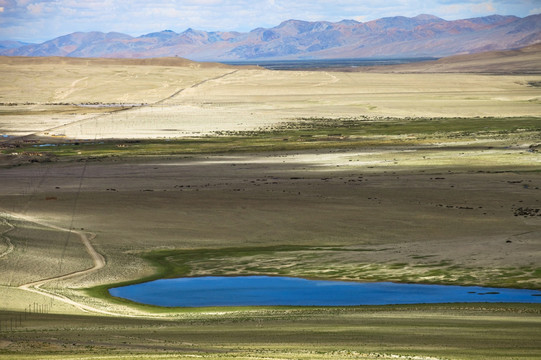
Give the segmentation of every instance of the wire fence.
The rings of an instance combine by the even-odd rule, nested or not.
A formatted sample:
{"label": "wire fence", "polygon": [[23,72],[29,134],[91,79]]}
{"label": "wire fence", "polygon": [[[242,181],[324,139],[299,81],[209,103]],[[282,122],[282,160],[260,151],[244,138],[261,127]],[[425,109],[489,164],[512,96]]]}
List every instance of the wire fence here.
{"label": "wire fence", "polygon": [[41,315],[49,314],[52,308],[52,304],[33,302],[24,307],[24,312],[12,313],[0,313],[0,333],[11,332],[23,328],[27,326],[29,321],[39,319]]}

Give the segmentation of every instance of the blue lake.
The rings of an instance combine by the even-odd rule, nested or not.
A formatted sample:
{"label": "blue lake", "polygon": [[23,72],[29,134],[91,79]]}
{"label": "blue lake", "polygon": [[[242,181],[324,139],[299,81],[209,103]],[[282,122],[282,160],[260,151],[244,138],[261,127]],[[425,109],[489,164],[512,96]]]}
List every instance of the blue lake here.
{"label": "blue lake", "polygon": [[292,70],[315,69],[351,68],[367,66],[396,65],[432,60],[437,60],[437,58],[427,57],[421,58],[389,58],[385,59],[367,58],[356,58],[350,59],[346,58],[342,59],[314,59],[292,60],[258,60],[236,61],[224,61],[223,63],[231,65],[254,65],[273,70]]}
{"label": "blue lake", "polygon": [[438,303],[469,302],[506,302],[541,303],[541,291],[531,290],[438,285],[402,284],[385,282],[375,283],[363,283],[336,281],[309,280],[298,278],[258,276],[247,276],[243,277],[208,277],[165,279],[110,289],[110,294],[116,297],[128,299],[140,303],[168,307],[256,306],[288,305],[295,306],[339,306]]}

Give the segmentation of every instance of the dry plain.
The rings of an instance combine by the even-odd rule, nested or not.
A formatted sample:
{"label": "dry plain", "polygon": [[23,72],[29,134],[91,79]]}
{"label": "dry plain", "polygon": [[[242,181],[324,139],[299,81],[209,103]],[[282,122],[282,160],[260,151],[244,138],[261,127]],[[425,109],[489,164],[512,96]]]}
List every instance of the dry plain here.
{"label": "dry plain", "polygon": [[48,63],[39,58],[18,62],[6,57],[0,58],[2,82],[0,92],[0,129],[6,134],[31,134],[82,139],[131,138],[174,138],[228,131],[256,130],[299,118],[310,117],[332,118],[365,116],[424,117],[526,116],[539,114],[539,89],[529,83],[539,81],[540,75],[440,74],[391,74],[370,73],[269,71],[260,69],[188,64],[182,61],[176,67],[174,60],[167,66],[158,66],[151,62],[147,65],[134,65],[128,60],[111,60],[105,64],[77,58],[59,66],[57,58]]}
{"label": "dry plain", "polygon": [[537,358],[541,350],[536,344],[541,328],[539,305],[453,305],[341,308],[159,310],[106,297],[101,286],[155,276],[264,274],[364,281],[384,281],[485,285],[541,289],[540,167],[541,91],[541,75],[305,72],[283,72],[192,63],[174,59],[136,63],[124,60],[2,59],[0,90],[0,162],[0,206],[2,213],[0,253],[0,325],[25,314],[35,304],[47,305],[47,314],[32,314],[12,330],[0,332],[0,358],[92,357],[96,353],[104,358],[134,357],[181,358],[368,358],[400,356],[407,358]]}

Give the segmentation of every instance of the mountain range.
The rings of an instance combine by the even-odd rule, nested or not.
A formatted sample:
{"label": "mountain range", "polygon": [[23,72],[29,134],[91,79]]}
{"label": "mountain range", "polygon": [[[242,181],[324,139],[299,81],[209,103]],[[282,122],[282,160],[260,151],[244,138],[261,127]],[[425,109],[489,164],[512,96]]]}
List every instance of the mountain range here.
{"label": "mountain range", "polygon": [[524,17],[494,15],[485,17],[449,21],[430,15],[421,15],[411,18],[399,16],[380,19],[363,23],[352,20],[343,20],[339,22],[288,20],[273,28],[258,28],[248,32],[210,32],[188,29],[180,33],[169,30],[147,34],[137,37],[115,32],[78,32],[56,38],[40,44],[26,44],[13,41],[0,41],[0,55],[17,56],[40,56],[140,58],[177,56],[200,61],[295,59],[430,57],[439,57],[488,51],[513,49],[541,43],[541,14]]}

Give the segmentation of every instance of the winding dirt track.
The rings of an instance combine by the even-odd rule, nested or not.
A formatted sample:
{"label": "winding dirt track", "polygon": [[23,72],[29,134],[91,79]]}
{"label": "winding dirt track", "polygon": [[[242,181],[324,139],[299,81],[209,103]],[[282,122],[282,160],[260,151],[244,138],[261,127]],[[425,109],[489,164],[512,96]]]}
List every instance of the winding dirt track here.
{"label": "winding dirt track", "polygon": [[[64,124],[41,130],[28,134],[4,139],[0,139],[0,143],[5,144],[10,144],[19,142],[26,139],[46,133],[53,133],[63,128],[84,124],[105,117],[109,116],[114,113],[127,112],[146,107],[150,107],[162,104],[163,103],[174,98],[189,89],[196,88],[208,82],[218,80],[238,72],[240,70],[234,70],[215,77],[202,80],[185,88],[181,88],[170,95],[152,103],[144,104],[140,106],[122,108],[105,113],[74,121],[70,123]],[[75,81],[80,81],[84,79],[80,79]]]}
{"label": "winding dirt track", "polygon": [[[91,241],[95,236],[95,234],[90,234],[90,238],[85,232],[64,228],[37,220],[24,215],[16,214],[4,211],[1,216],[6,217],[6,215],[10,217],[41,225],[55,230],[72,233],[77,235],[85,247],[87,252],[93,261],[94,266],[90,268],[37,281],[25,284],[19,286],[19,289],[43,295],[69,304],[85,312],[92,312],[117,316],[128,316],[99,309],[76,302],[66,297],[41,288],[44,285],[52,281],[63,280],[92,273],[97,271],[106,265],[106,260],[93,246]],[[15,228],[12,224],[10,229],[1,234],[7,238],[5,234]]]}

